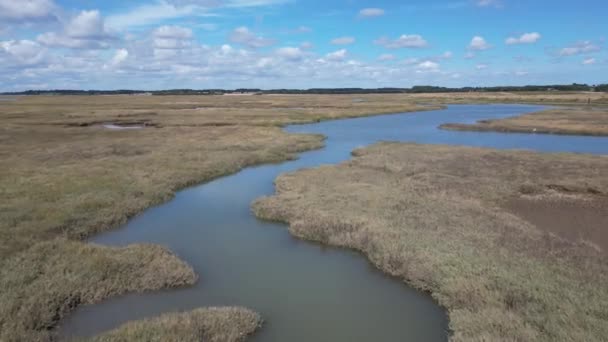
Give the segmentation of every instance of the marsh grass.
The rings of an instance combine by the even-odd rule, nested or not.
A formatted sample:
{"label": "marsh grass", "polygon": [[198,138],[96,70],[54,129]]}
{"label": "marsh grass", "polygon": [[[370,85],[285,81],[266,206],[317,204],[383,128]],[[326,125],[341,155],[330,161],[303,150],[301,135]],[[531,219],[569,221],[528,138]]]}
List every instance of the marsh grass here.
{"label": "marsh grass", "polygon": [[145,291],[193,284],[197,278],[192,268],[170,252],[159,246],[147,245],[134,245],[122,248],[111,248],[58,239],[37,243],[30,249],[17,254],[3,263],[0,273],[0,341],[41,341],[53,338],[52,328],[65,314],[78,305],[95,303],[108,297],[131,291]]}
{"label": "marsh grass", "polygon": [[480,121],[474,124],[455,124],[451,123],[443,124],[440,128],[455,130],[509,132],[558,134],[579,135],[602,136],[608,136],[608,107],[602,107],[595,108],[591,107],[585,108],[576,107],[574,108],[565,108],[553,109],[509,118],[494,120],[486,120]]}
{"label": "marsh grass", "polygon": [[503,151],[474,148],[387,143],[355,151],[353,160],[339,165],[299,171],[281,176],[276,181],[276,195],[256,201],[252,209],[261,218],[289,222],[291,233],[301,238],[362,251],[378,268],[430,294],[448,311],[453,341],[602,341],[608,334],[608,258],[592,241],[569,241],[538,228],[506,209],[505,203],[523,196],[535,195],[541,200],[560,200],[564,197],[576,197],[579,206],[603,201],[608,193],[608,158],[600,156]]}
{"label": "marsh grass", "polygon": [[82,342],[128,342],[132,341],[163,342],[198,342],[202,341],[211,342],[237,342],[243,340],[257,329],[261,323],[261,318],[255,312],[242,308],[206,308],[183,313],[169,313],[156,318],[128,323],[114,330],[90,339],[82,340]]}

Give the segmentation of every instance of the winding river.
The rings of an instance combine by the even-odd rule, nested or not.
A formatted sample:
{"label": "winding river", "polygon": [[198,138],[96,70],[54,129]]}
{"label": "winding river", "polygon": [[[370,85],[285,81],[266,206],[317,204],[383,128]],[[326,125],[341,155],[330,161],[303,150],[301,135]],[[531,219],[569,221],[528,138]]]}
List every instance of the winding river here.
{"label": "winding river", "polygon": [[138,242],[148,242],[167,246],[192,265],[201,278],[195,287],[141,294],[132,294],[108,300],[96,305],[81,307],[64,321],[60,331],[63,336],[90,336],[113,328],[127,321],[158,315],[168,311],[187,310],[205,306],[244,306],[259,312],[265,320],[265,326],[249,340],[261,341],[446,341],[449,333],[446,313],[428,295],[417,291],[375,269],[360,255],[353,252],[301,241],[291,236],[284,225],[257,220],[250,212],[250,203],[257,197],[273,194],[273,180],[282,173],[320,165],[338,163],[349,159],[351,150],[382,140],[491,147],[502,149],[528,149],[552,152],[576,152],[608,154],[608,138],[526,134],[444,131],[437,128],[441,123],[452,122],[467,123],[482,119],[500,118],[541,110],[541,106],[523,105],[450,105],[447,109],[425,112],[386,115],[290,126],[285,131],[296,133],[319,133],[327,136],[326,147],[320,150],[302,153],[299,159],[283,163],[247,168],[236,174],[179,192],[171,202],[147,210],[120,229],[96,236],[91,242],[108,245],[120,246]]}

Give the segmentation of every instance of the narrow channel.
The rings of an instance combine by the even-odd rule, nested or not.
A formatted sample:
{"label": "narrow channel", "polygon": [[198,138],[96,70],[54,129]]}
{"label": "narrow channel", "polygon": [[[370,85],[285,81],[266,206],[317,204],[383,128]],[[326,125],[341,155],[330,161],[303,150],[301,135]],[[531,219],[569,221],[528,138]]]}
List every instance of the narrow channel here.
{"label": "narrow channel", "polygon": [[114,328],[127,321],[155,316],[166,312],[192,309],[207,306],[244,306],[259,312],[265,320],[265,326],[249,340],[263,341],[446,341],[449,333],[446,313],[428,295],[410,288],[401,281],[382,274],[357,253],[298,240],[289,234],[285,225],[260,221],[251,214],[250,205],[255,198],[274,193],[273,182],[280,173],[346,161],[353,149],[384,140],[457,145],[482,146],[503,149],[528,149],[552,152],[573,152],[608,154],[608,138],[595,137],[443,131],[436,127],[445,122],[467,123],[482,119],[502,118],[540,110],[545,107],[528,105],[451,105],[447,109],[426,112],[395,114],[290,126],[285,130],[294,133],[321,133],[327,137],[326,148],[301,154],[298,160],[249,168],[235,174],[179,192],[172,201],[144,212],[120,229],[96,236],[91,242],[114,246],[121,246],[139,242],[148,242],[166,246],[192,265],[201,278],[194,287],[118,297],[99,304],[80,308],[66,319],[60,329],[61,336],[89,336]]}

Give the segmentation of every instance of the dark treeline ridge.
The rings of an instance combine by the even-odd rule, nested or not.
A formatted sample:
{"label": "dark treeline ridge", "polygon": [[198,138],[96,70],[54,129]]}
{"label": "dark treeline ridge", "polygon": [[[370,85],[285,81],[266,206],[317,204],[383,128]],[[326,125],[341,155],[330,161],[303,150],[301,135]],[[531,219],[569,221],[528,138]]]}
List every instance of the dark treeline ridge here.
{"label": "dark treeline ridge", "polygon": [[252,93],[257,94],[379,94],[402,93],[438,93],[461,92],[524,92],[557,91],[585,91],[608,92],[608,84],[592,85],[574,83],[569,85],[538,85],[516,86],[474,87],[451,88],[447,87],[429,86],[416,86],[409,88],[322,88],[300,89],[253,89],[243,88],[231,90],[223,89],[203,89],[199,90],[189,89],[175,89],[150,91],[138,90],[31,90],[20,92],[10,92],[0,93],[0,95],[211,95],[234,94]]}

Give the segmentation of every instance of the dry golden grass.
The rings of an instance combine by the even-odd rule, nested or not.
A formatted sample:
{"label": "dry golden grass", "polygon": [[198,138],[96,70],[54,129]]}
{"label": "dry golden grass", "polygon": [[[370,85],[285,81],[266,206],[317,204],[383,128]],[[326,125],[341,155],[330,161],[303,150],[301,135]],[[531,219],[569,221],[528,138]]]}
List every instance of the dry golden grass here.
{"label": "dry golden grass", "polygon": [[254,211],[259,217],[288,222],[292,233],[301,238],[360,250],[380,269],[430,293],[448,311],[453,341],[602,341],[608,334],[608,258],[592,241],[568,241],[531,224],[509,209],[508,203],[521,198],[543,201],[570,201],[578,206],[603,205],[601,212],[608,210],[608,157],[567,154],[546,154],[518,151],[498,151],[487,149],[390,143],[384,143],[356,151],[353,160],[340,165],[299,171],[277,178],[277,195],[254,202]]}
{"label": "dry golden grass", "polygon": [[608,93],[598,92],[554,92],[477,92],[455,93],[441,93],[413,94],[409,96],[425,103],[437,103],[441,104],[450,103],[454,104],[459,103],[469,104],[474,103],[519,103],[542,104],[571,105],[591,104],[592,105],[608,105]]}
{"label": "dry golden grass", "polygon": [[[46,340],[52,335],[49,331],[62,316],[79,304],[95,302],[113,294],[189,284],[194,281],[193,274],[186,280],[175,276],[189,270],[188,266],[152,247],[135,246],[125,250],[118,250],[89,246],[79,241],[95,233],[116,227],[146,208],[170,199],[177,190],[224,175],[255,164],[282,161],[293,157],[296,152],[322,147],[322,136],[287,135],[277,126],[289,123],[310,122],[333,118],[422,109],[410,99],[402,97],[372,96],[212,96],[158,97],[134,96],[40,96],[0,102],[0,156],[4,167],[0,168],[0,257],[1,280],[0,341]],[[103,128],[102,123],[141,124],[147,128],[136,130],[110,130]]]}
{"label": "dry golden grass", "polygon": [[162,342],[235,342],[243,340],[257,329],[261,323],[260,317],[252,311],[242,308],[207,308],[184,313],[170,313],[157,318],[128,323],[112,331],[88,340],[90,342],[129,342],[133,341]]}
{"label": "dry golden grass", "polygon": [[499,120],[485,120],[472,124],[445,124],[440,127],[445,129],[483,131],[514,132],[583,135],[604,136],[608,135],[608,107],[602,107],[595,108],[591,107],[585,108],[576,107],[574,108],[564,108],[548,110]]}

